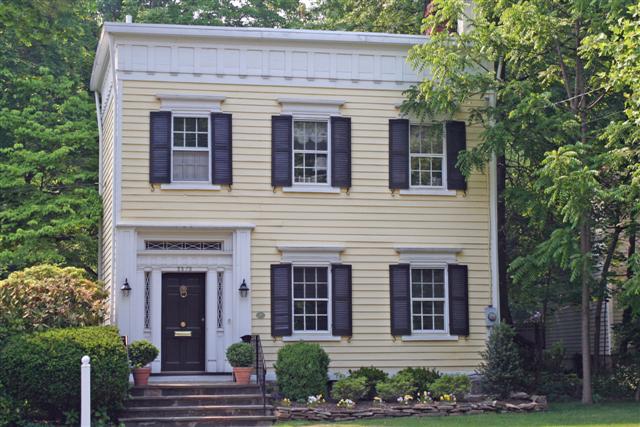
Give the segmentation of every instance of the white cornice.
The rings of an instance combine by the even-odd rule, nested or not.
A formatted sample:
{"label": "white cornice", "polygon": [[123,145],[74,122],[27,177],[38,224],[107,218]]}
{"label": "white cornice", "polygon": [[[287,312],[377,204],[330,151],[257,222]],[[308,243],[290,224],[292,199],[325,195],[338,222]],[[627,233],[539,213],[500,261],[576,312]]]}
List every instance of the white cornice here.
{"label": "white cornice", "polygon": [[282,113],[287,114],[310,114],[333,115],[340,115],[340,108],[345,102],[344,100],[340,100],[305,98],[278,98],[278,102],[282,105]]}
{"label": "white cornice", "polygon": [[281,40],[301,42],[370,44],[385,45],[404,45],[408,47],[417,44],[423,43],[427,37],[423,35],[406,35],[400,34],[312,30],[244,27],[230,27],[187,25],[161,24],[132,24],[108,22],[104,24],[104,32],[110,34],[181,38],[208,38],[231,39],[266,40]]}
{"label": "white cornice", "polygon": [[134,221],[126,222],[117,223],[116,227],[120,229],[128,228],[143,229],[178,229],[209,230],[223,230],[246,229],[251,229],[255,228],[255,224],[246,222],[189,222],[167,221]]}
{"label": "white cornice", "polygon": [[339,253],[343,252],[345,248],[344,245],[313,245],[283,244],[278,244],[277,249],[282,252],[294,253],[307,252],[330,253]]}
{"label": "white cornice", "polygon": [[405,254],[444,254],[456,254],[460,253],[464,249],[457,247],[444,247],[422,246],[395,246],[394,248],[398,253]]}

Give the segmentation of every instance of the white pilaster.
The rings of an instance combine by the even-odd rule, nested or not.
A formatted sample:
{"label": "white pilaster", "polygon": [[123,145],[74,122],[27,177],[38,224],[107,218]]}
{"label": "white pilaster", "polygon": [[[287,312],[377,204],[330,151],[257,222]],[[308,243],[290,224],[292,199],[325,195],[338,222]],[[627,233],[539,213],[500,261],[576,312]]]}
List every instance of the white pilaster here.
{"label": "white pilaster", "polygon": [[[154,269],[151,274],[151,338],[152,336],[151,343],[161,351],[161,341],[162,333],[161,329],[162,287],[162,272],[158,269]],[[161,370],[161,353],[151,365],[153,373],[159,373]]]}
{"label": "white pilaster", "polygon": [[217,330],[216,326],[217,316],[217,269],[211,268],[206,272],[205,307],[205,343],[206,349],[205,353],[206,357],[206,371],[211,372],[217,372]]}
{"label": "white pilaster", "polygon": [[[116,313],[116,322],[121,334],[131,337],[132,333],[132,311],[136,308],[132,299],[132,294],[143,292],[143,283],[138,283],[136,277],[136,237],[134,229],[121,229],[116,232],[116,241],[115,248],[116,252],[115,281],[113,284],[113,292],[115,297],[117,310]],[[125,297],[122,293],[120,289],[125,280],[127,279],[132,289],[130,295]]]}

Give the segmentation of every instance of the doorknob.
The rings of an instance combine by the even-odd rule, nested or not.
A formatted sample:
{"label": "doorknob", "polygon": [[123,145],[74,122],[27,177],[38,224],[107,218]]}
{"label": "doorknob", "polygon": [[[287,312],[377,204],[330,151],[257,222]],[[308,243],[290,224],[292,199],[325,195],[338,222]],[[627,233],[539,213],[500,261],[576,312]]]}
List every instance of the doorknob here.
{"label": "doorknob", "polygon": [[186,327],[186,323],[185,321],[181,321],[180,323],[180,327],[184,328]]}

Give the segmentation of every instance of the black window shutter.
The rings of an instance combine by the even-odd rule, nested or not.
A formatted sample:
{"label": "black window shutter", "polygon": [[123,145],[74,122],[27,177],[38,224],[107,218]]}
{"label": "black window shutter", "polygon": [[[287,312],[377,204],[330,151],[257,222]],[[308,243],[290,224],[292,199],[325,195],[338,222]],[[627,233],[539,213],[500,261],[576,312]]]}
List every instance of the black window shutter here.
{"label": "black window shutter", "polygon": [[389,122],[389,189],[409,189],[409,120],[405,119],[391,119]]}
{"label": "black window shutter", "polygon": [[449,264],[448,269],[449,293],[449,329],[451,335],[469,336],[469,320],[468,297],[468,267],[464,265]]}
{"label": "black window shutter", "polygon": [[272,186],[292,186],[292,116],[282,115],[280,116],[272,116],[272,169],[271,174]]}
{"label": "black window shutter", "polygon": [[447,187],[451,190],[466,190],[467,186],[466,179],[459,168],[456,165],[460,151],[466,150],[466,130],[465,123],[460,121],[446,121],[446,140],[447,162]]}
{"label": "black window shutter", "polygon": [[171,183],[171,127],[172,114],[168,111],[155,111],[150,113],[150,148],[149,157],[150,161],[149,172],[149,183]]}
{"label": "black window shutter", "polygon": [[351,119],[347,117],[340,117],[336,116],[331,118],[331,183],[332,187],[350,188],[351,184]]}
{"label": "black window shutter", "polygon": [[273,337],[282,336],[290,336],[292,332],[292,268],[291,264],[271,264],[271,333]]}
{"label": "black window shutter", "polygon": [[212,148],[211,152],[212,160],[211,165],[212,169],[211,174],[213,184],[226,185],[232,185],[232,115],[225,113],[212,113],[211,118],[212,136],[211,140]]}
{"label": "black window shutter", "polygon": [[395,336],[411,335],[410,306],[410,264],[397,264],[395,265],[390,265],[390,296],[391,304],[390,308],[391,314],[391,334]]}
{"label": "black window shutter", "polygon": [[352,269],[351,265],[339,264],[334,264],[332,267],[332,316],[333,320],[332,329],[332,335],[337,336],[352,336]]}

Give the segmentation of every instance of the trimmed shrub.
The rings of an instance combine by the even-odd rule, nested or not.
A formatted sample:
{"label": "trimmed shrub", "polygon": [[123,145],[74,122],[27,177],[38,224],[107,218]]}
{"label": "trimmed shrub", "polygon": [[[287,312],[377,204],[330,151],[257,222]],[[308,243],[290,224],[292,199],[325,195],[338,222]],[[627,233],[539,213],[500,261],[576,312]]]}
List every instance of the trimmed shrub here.
{"label": "trimmed shrub", "polygon": [[349,371],[351,377],[364,377],[366,380],[366,384],[368,389],[366,398],[372,399],[375,395],[376,391],[376,387],[379,382],[384,381],[388,379],[388,375],[383,371],[377,368],[373,367],[363,367],[353,371]]}
{"label": "trimmed shrub", "polygon": [[396,401],[398,397],[403,397],[406,395],[412,395],[416,390],[412,382],[412,380],[405,375],[397,375],[384,381],[379,382],[376,387],[377,394],[383,401],[392,402]]}
{"label": "trimmed shrub", "polygon": [[128,348],[129,359],[130,363],[133,368],[141,368],[146,366],[155,360],[159,353],[159,351],[153,344],[146,340],[140,340],[131,343]]}
{"label": "trimmed shrub", "polygon": [[50,328],[72,327],[98,325],[102,322],[107,294],[101,284],[88,279],[84,271],[73,267],[63,268],[51,265],[40,265],[10,274],[7,279],[0,281],[0,341],[15,333],[41,331]]}
{"label": "trimmed shrub", "polygon": [[235,343],[229,346],[226,351],[226,356],[229,363],[232,367],[249,367],[253,365],[254,358],[254,354],[253,347],[248,343],[241,342],[239,343]]}
{"label": "trimmed shrub", "polygon": [[526,374],[523,368],[519,350],[514,340],[515,332],[511,326],[505,323],[500,323],[493,328],[488,341],[486,349],[481,354],[483,360],[480,366],[479,372],[482,376],[481,387],[487,393],[497,395],[500,397],[508,397],[511,392],[520,391],[524,385],[526,380]]}
{"label": "trimmed shrub", "polygon": [[33,416],[44,416],[50,419],[59,418],[66,412],[78,411],[80,404],[80,369],[82,356],[87,355],[91,357],[91,395],[93,408],[118,409],[127,396],[129,372],[127,353],[115,327],[86,327],[78,328],[55,329],[37,333],[13,336],[0,351],[0,382],[5,386],[7,393],[17,401],[27,401]]}
{"label": "trimmed shrub", "polygon": [[348,399],[352,400],[353,402],[357,402],[365,397],[369,390],[366,378],[362,376],[353,376],[349,377],[343,378],[334,383],[332,389],[332,397],[337,400]]}
{"label": "trimmed shrub", "polygon": [[461,397],[470,392],[471,388],[471,383],[470,379],[467,375],[461,374],[459,375],[444,375],[431,384],[431,392],[433,397],[439,399],[444,395],[454,395],[457,397]]}
{"label": "trimmed shrub", "polygon": [[330,360],[327,354],[318,344],[302,342],[285,345],[279,350],[276,363],[274,366],[277,378],[277,384],[280,392],[283,396],[292,400],[306,400],[308,396],[323,394],[326,395],[326,390],[328,379],[328,368]]}
{"label": "trimmed shrub", "polygon": [[435,381],[441,377],[441,375],[437,370],[420,367],[421,368],[406,368],[399,371],[397,375],[401,376],[405,376],[408,378],[410,378],[417,391],[422,392],[429,391],[431,386]]}

